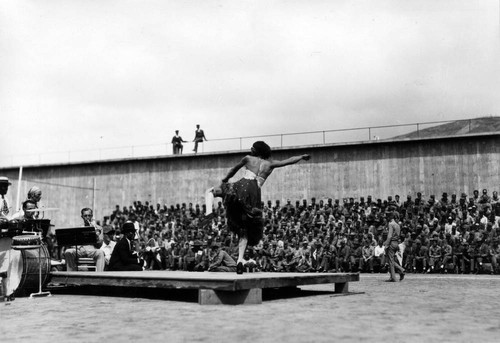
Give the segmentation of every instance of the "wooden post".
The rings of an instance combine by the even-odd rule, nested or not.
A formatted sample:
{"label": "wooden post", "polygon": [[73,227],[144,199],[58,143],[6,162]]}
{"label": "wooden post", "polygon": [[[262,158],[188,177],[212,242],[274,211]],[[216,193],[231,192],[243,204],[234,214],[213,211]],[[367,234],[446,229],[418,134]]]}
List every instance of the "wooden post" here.
{"label": "wooden post", "polygon": [[95,197],[96,189],[96,179],[94,176],[93,181],[93,187],[92,192],[93,190],[92,199],[92,210],[95,217],[95,211],[96,201]]}
{"label": "wooden post", "polygon": [[18,184],[17,189],[17,195],[15,209],[16,213],[19,209],[20,211],[20,196],[21,188],[22,176],[23,168],[21,165],[19,168]]}
{"label": "wooden post", "polygon": [[344,282],[346,283],[335,283],[335,293],[348,293],[348,282]]}
{"label": "wooden post", "polygon": [[198,303],[201,305],[219,305],[223,304],[230,305],[237,305],[242,304],[246,305],[253,304],[262,304],[262,289],[258,288],[252,288],[254,289],[249,289],[237,291],[217,291],[210,289],[199,289],[199,293]]}

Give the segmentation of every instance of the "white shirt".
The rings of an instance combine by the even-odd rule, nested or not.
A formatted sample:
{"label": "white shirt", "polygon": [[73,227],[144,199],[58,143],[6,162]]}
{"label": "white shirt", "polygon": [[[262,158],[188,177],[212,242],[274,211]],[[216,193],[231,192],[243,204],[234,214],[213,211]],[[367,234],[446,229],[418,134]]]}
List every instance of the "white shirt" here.
{"label": "white shirt", "polygon": [[[0,217],[3,216],[7,218],[8,220],[13,214],[14,210],[15,209],[11,208],[10,203],[6,195],[3,199],[0,195]],[[8,213],[4,213],[3,211],[4,205],[4,201],[5,199],[6,207],[7,207],[9,211]]]}
{"label": "white shirt", "polygon": [[450,223],[446,223],[444,226],[444,230],[445,234],[448,233],[450,233],[451,234],[454,227],[456,227],[456,223],[454,222],[453,221],[450,225]]}
{"label": "white shirt", "polygon": [[116,242],[114,241],[110,241],[108,245],[104,242],[103,242],[101,247],[100,248],[104,253],[106,264],[108,264],[110,260],[111,256],[111,255],[116,244]]}
{"label": "white shirt", "polygon": [[384,254],[385,252],[385,247],[383,246],[379,246],[377,245],[374,250],[374,254],[377,258],[378,257]]}

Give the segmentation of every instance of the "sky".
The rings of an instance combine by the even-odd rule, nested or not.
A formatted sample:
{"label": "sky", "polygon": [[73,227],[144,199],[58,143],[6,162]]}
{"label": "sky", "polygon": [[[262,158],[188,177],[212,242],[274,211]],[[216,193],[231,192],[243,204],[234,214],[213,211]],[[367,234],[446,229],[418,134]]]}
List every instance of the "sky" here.
{"label": "sky", "polygon": [[46,162],[49,155],[63,161],[83,150],[108,150],[115,147],[167,144],[177,128],[185,140],[193,140],[195,124],[200,124],[213,148],[217,139],[461,119],[500,115],[500,53],[499,0],[406,0],[291,1],[139,0],[1,0],[0,6],[0,115],[2,119],[0,165]]}

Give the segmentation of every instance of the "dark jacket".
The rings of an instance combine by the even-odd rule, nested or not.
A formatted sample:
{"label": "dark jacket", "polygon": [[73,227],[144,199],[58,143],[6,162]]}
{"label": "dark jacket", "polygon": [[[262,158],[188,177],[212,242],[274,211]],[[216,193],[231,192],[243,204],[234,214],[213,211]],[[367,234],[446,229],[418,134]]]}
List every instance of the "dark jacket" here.
{"label": "dark jacket", "polygon": [[137,256],[132,253],[129,242],[126,237],[123,237],[116,245],[113,250],[110,260],[108,270],[113,271],[126,271],[143,270],[137,259]]}

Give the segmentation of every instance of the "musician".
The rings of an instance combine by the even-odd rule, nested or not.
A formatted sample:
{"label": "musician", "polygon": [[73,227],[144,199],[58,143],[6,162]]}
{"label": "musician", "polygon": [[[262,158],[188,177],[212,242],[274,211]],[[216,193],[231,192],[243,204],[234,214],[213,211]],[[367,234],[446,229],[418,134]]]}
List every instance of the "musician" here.
{"label": "musician", "polygon": [[[42,192],[40,188],[36,186],[34,186],[28,191],[27,198],[27,199],[31,200],[35,203],[36,207],[37,208],[38,208],[38,204],[42,197]],[[38,218],[39,214],[39,212],[35,212],[34,215],[34,219]]]}
{"label": "musician", "polygon": [[133,242],[136,234],[136,230],[134,225],[131,221],[126,221],[123,225],[121,230],[123,237],[114,247],[108,267],[108,271],[143,271],[139,257],[133,248]]}
{"label": "musician", "polygon": [[38,213],[30,210],[36,210],[37,208],[36,202],[30,199],[26,200],[22,203],[22,210],[19,211],[14,214],[11,218],[11,220],[30,220],[35,219],[35,214]]}
{"label": "musician", "polygon": [[[8,228],[8,221],[10,218],[9,213],[10,209],[9,204],[5,196],[8,192],[8,188],[11,183],[7,177],[0,176],[0,222]],[[0,281],[4,281],[1,279],[7,277],[7,271],[9,268],[9,257],[8,251],[10,248],[11,240],[6,239],[2,239],[0,242]],[[3,294],[5,294],[5,289],[3,289]],[[3,282],[0,283],[3,284]]]}
{"label": "musician", "polygon": [[41,200],[42,196],[42,192],[40,188],[36,186],[34,186],[30,188],[27,195],[27,199],[33,200],[37,205],[40,200]]}
{"label": "musician", "polygon": [[96,230],[97,239],[98,243],[97,246],[90,245],[78,246],[78,252],[73,248],[67,249],[64,253],[65,258],[66,262],[67,271],[77,271],[76,258],[84,257],[93,258],[96,264],[96,271],[101,273],[104,269],[105,265],[105,256],[103,251],[98,248],[101,244],[102,240],[102,228],[98,225],[97,225],[93,219],[93,213],[92,209],[88,208],[83,208],[81,211],[81,216],[84,222],[84,226],[93,226]]}
{"label": "musician", "polygon": [[10,219],[9,217],[10,207],[8,202],[5,196],[7,194],[9,186],[12,184],[7,177],[1,176],[0,177],[0,198],[1,196],[0,205],[0,218],[5,218]]}
{"label": "musician", "polygon": [[[42,196],[41,190],[37,186],[33,186],[29,191],[27,195],[27,200],[23,204],[22,209],[14,214],[11,219],[24,220],[28,220],[37,219],[40,213],[35,211],[30,213],[25,213],[25,210],[33,210],[38,209],[38,203]],[[30,207],[25,209],[25,205],[27,205]]]}

